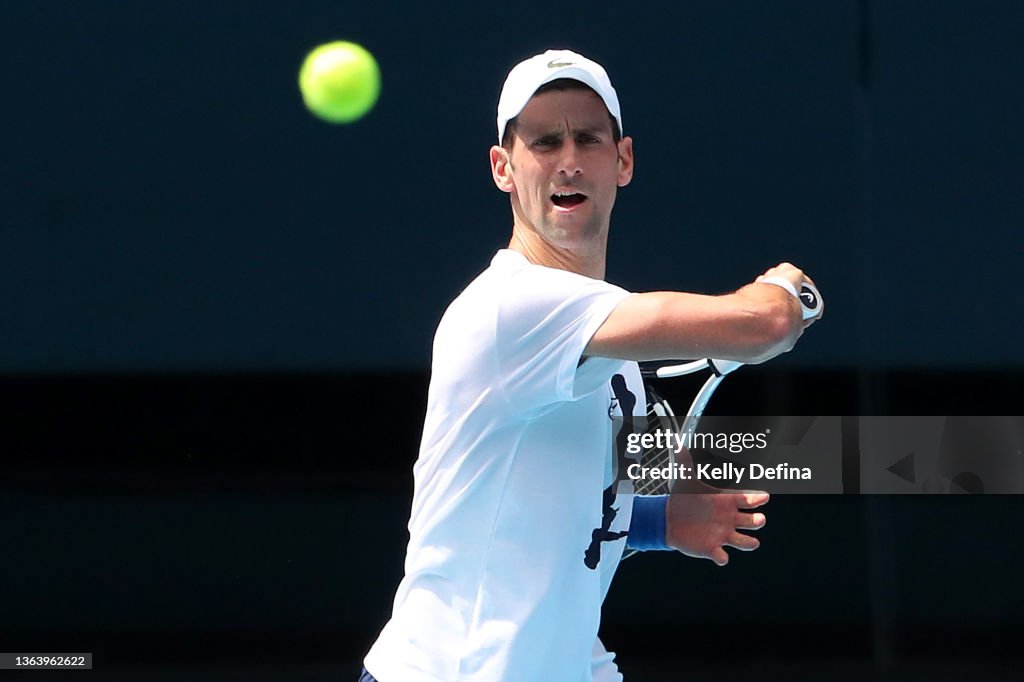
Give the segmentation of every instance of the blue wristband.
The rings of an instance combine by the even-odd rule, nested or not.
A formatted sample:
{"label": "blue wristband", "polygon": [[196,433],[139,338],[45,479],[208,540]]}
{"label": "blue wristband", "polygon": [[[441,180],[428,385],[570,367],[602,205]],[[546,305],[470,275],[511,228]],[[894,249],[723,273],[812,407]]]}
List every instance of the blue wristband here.
{"label": "blue wristband", "polygon": [[633,495],[632,516],[626,543],[626,548],[638,551],[665,550],[672,550],[666,543],[666,509],[669,497],[665,495],[649,496]]}

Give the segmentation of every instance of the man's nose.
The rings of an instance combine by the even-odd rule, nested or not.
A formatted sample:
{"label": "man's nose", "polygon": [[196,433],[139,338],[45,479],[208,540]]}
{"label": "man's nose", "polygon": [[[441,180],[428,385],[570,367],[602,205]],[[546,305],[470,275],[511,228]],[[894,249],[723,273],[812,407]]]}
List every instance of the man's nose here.
{"label": "man's nose", "polygon": [[579,160],[580,159],[579,150],[575,141],[571,140],[562,145],[561,154],[559,161],[559,173],[568,176],[575,176],[581,174],[582,170]]}

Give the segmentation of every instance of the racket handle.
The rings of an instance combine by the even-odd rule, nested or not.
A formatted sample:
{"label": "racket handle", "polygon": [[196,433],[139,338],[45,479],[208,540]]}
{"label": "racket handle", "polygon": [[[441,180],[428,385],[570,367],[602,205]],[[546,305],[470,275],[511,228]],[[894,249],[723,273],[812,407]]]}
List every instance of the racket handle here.
{"label": "racket handle", "polygon": [[782,277],[777,276],[759,277],[756,282],[771,284],[785,289],[799,301],[802,309],[802,316],[804,320],[810,319],[818,316],[823,308],[823,300],[815,286],[807,282],[802,283],[799,293],[791,282]]}
{"label": "racket handle", "polygon": [[818,316],[823,309],[824,305],[823,300],[819,292],[814,285],[804,282],[801,286],[801,290],[798,298],[800,302],[803,313],[803,319],[806,320]]}

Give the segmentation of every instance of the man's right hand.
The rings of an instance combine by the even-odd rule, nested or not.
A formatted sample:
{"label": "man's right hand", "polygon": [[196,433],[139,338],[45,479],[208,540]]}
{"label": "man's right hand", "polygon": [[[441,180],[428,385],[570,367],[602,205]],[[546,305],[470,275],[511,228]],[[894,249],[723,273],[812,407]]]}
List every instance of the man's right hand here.
{"label": "man's right hand", "polygon": [[[784,262],[768,270],[756,279],[754,283],[762,283],[769,278],[785,280],[791,284],[798,297],[804,283],[809,284],[817,288],[812,279],[806,275],[803,271],[789,263]],[[822,317],[823,307],[819,305],[818,313],[812,317],[805,319],[804,329],[806,328]]]}

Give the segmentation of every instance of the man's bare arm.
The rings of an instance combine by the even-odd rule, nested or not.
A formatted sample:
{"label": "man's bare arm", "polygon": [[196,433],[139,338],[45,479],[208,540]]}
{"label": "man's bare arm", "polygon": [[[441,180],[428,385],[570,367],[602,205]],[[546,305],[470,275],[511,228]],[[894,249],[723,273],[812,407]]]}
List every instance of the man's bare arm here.
{"label": "man's bare arm", "polygon": [[[816,320],[803,321],[799,301],[779,286],[754,282],[732,294],[713,296],[676,292],[658,292],[635,294],[622,301],[593,336],[584,355],[641,361],[662,359],[711,357],[753,364],[765,361],[791,349],[806,327]],[[783,276],[798,288],[804,279],[803,272],[788,264],[783,264],[766,272],[766,276]]]}

